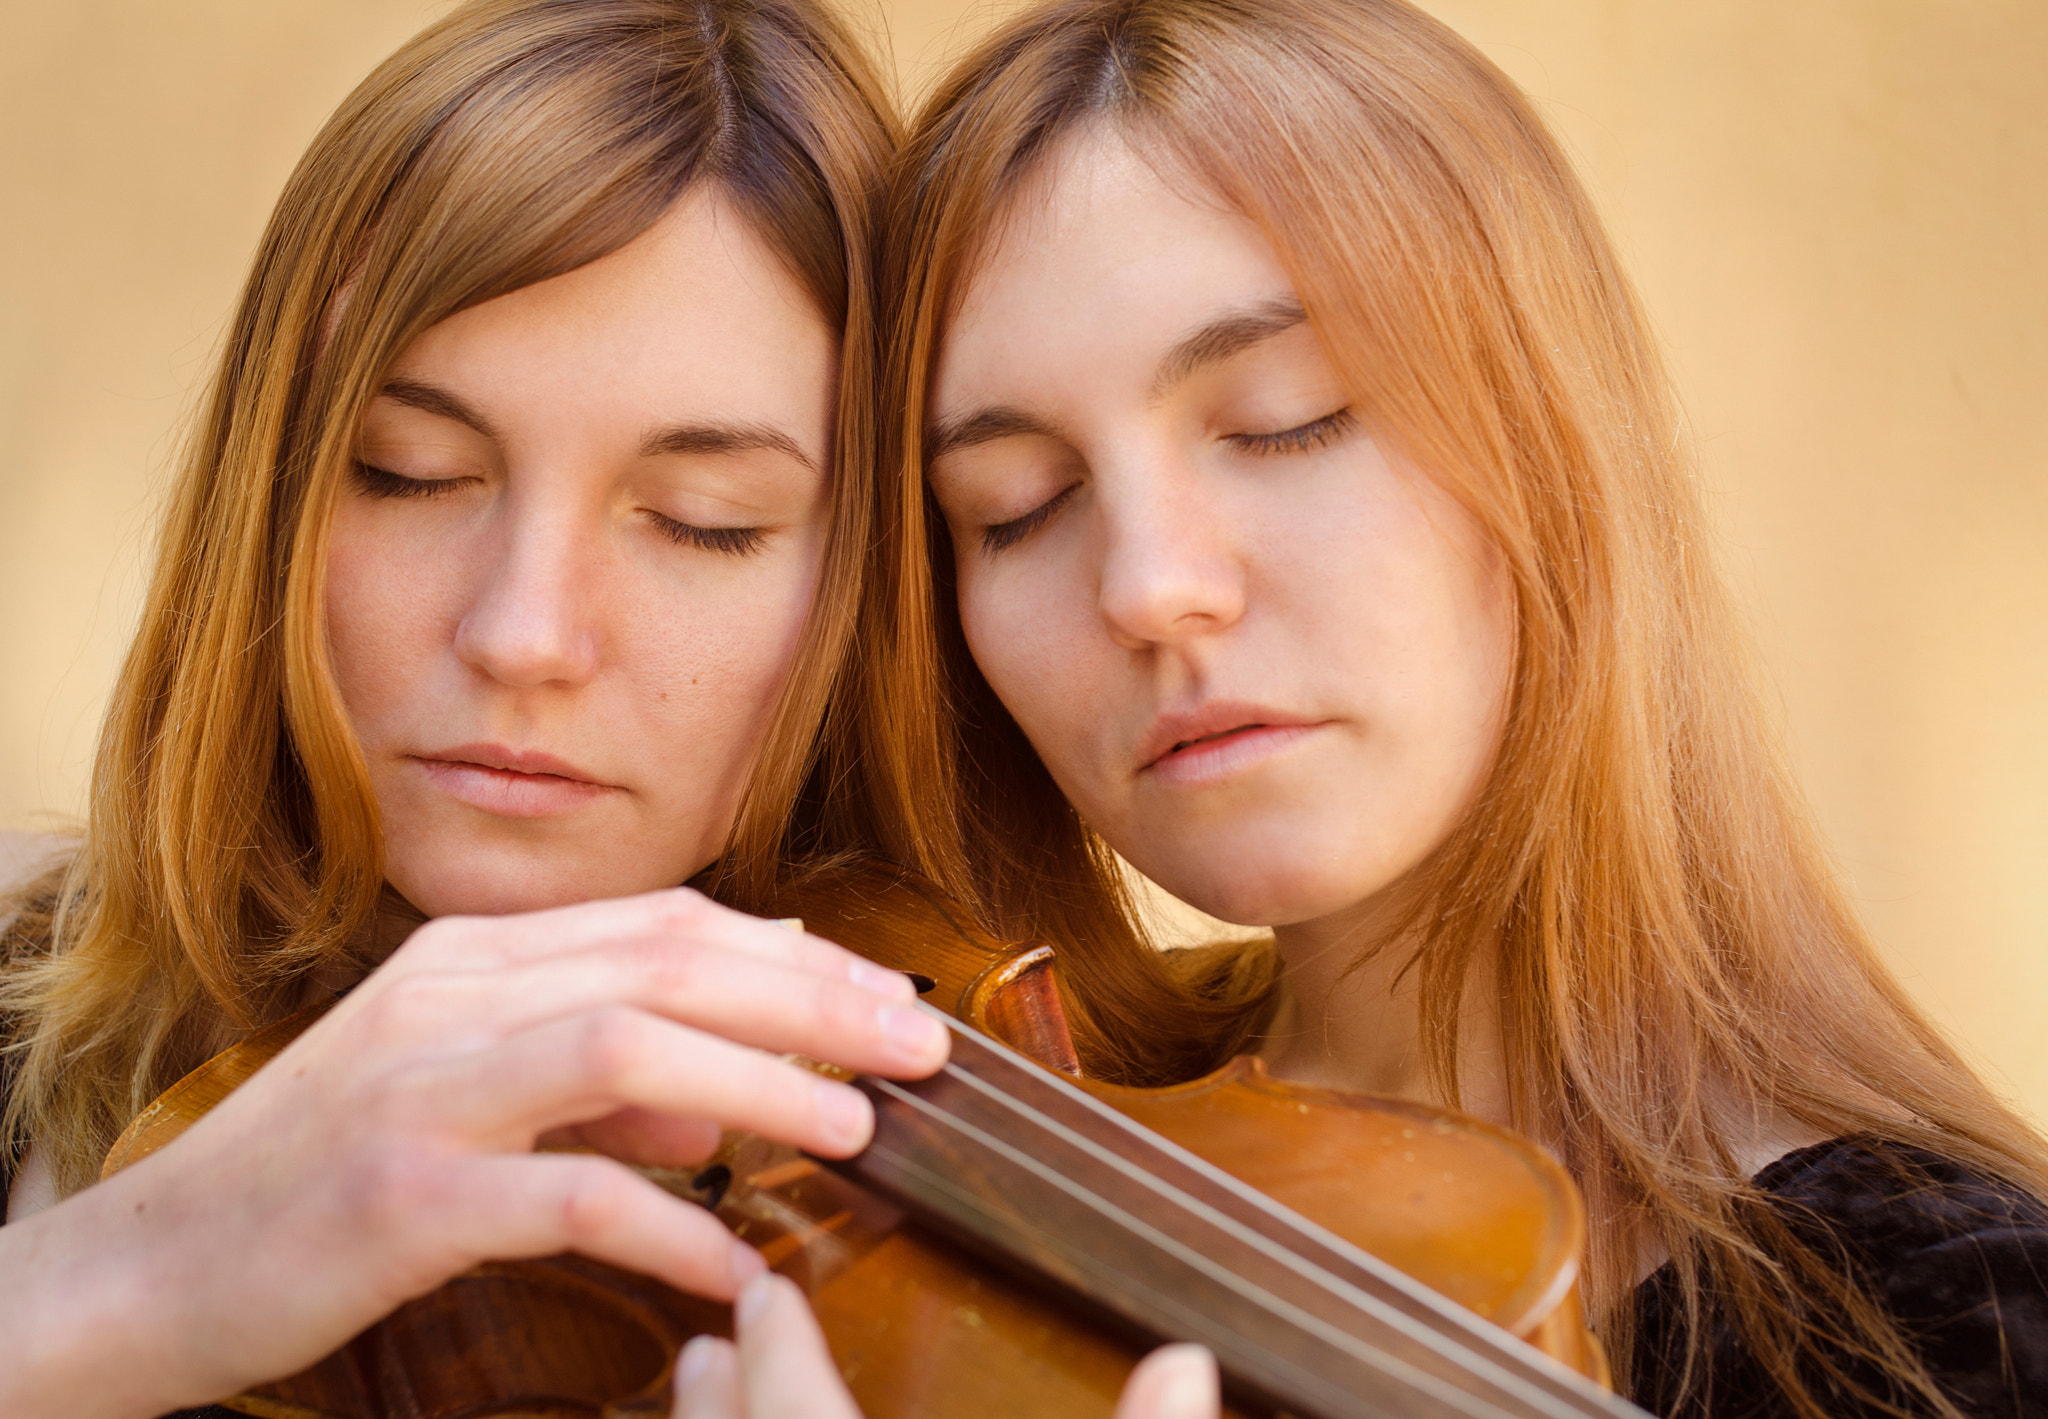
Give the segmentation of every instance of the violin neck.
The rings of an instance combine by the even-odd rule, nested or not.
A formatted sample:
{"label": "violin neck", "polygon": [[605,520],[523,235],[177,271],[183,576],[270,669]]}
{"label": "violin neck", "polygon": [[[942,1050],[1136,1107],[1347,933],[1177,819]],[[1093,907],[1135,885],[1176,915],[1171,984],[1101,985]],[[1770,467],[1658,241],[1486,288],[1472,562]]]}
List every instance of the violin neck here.
{"label": "violin neck", "polygon": [[857,1158],[830,1165],[897,1201],[926,1222],[1032,1276],[1051,1282],[1154,1339],[1200,1341],[1215,1353],[1232,1391],[1256,1404],[1311,1419],[1558,1419],[1566,1416],[1642,1417],[1642,1412],[1376,1259],[1121,1115],[1071,1083],[949,1018],[954,1037],[951,1061],[937,1076],[912,1084],[862,1078],[877,1115],[875,1142]]}

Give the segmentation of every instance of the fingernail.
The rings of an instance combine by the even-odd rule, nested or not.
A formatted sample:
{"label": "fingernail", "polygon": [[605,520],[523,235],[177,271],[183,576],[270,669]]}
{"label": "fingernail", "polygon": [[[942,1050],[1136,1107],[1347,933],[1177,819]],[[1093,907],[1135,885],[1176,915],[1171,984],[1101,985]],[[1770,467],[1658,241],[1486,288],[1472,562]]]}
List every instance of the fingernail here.
{"label": "fingernail", "polygon": [[762,1315],[772,1299],[774,1282],[766,1272],[753,1278],[741,1291],[735,1302],[735,1324],[742,1329],[751,1327]]}
{"label": "fingernail", "polygon": [[684,1345],[678,1359],[675,1374],[676,1385],[680,1389],[692,1387],[702,1380],[711,1362],[717,1343],[716,1338],[708,1335],[697,1335]]}
{"label": "fingernail", "polygon": [[866,990],[892,998],[912,998],[915,992],[908,977],[901,972],[886,968],[856,957],[849,966],[849,978],[852,983]]}
{"label": "fingernail", "polygon": [[865,1146],[872,1133],[873,1123],[872,1107],[864,1095],[849,1086],[825,1080],[818,1080],[815,1084],[820,1122],[834,1141],[851,1151]]}
{"label": "fingernail", "polygon": [[1171,1347],[1160,1363],[1161,1374],[1154,1392],[1153,1419],[1214,1419],[1219,1409],[1219,1390],[1214,1357],[1206,1348],[1198,1345],[1185,1344]]}
{"label": "fingernail", "polygon": [[912,1059],[923,1061],[943,1052],[946,1044],[946,1028],[929,1014],[913,1006],[886,1006],[880,1010],[880,1020],[884,1034],[898,1052]]}
{"label": "fingernail", "polygon": [[742,1290],[767,1270],[767,1264],[758,1251],[744,1243],[736,1241],[731,1255],[730,1268],[736,1294]]}

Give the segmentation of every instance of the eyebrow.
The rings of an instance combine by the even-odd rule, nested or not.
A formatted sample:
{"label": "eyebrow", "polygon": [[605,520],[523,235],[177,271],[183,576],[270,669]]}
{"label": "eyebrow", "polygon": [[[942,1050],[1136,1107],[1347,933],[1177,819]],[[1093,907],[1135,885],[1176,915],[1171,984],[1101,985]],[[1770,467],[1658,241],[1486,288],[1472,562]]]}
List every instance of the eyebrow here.
{"label": "eyebrow", "polygon": [[775,451],[785,455],[814,472],[818,464],[790,435],[767,424],[679,424],[659,429],[645,436],[640,447],[641,456],[678,455],[686,456],[721,455],[726,456],[761,450]]}
{"label": "eyebrow", "polygon": [[970,415],[937,423],[927,432],[925,454],[928,461],[962,449],[1014,436],[1030,435],[1058,437],[1057,430],[1044,420],[1013,407],[997,406],[982,409]]}
{"label": "eyebrow", "polygon": [[[658,429],[641,440],[640,454],[645,457],[668,455],[730,455],[765,449],[783,453],[813,471],[817,464],[791,436],[771,426],[755,424],[681,424]],[[501,437],[489,420],[451,391],[436,385],[408,378],[394,378],[387,381],[378,393],[403,405],[459,422],[495,442]]]}
{"label": "eyebrow", "polygon": [[1304,323],[1308,316],[1298,300],[1291,295],[1262,302],[1250,308],[1231,312],[1212,320],[1177,343],[1161,363],[1154,380],[1152,396],[1156,399],[1200,369],[1222,362],[1243,351]]}
{"label": "eyebrow", "polygon": [[[1224,361],[1240,352],[1304,323],[1308,316],[1298,300],[1291,296],[1278,297],[1214,318],[1176,343],[1159,365],[1151,393],[1154,400],[1202,368]],[[1059,431],[1048,421],[1012,406],[993,406],[960,417],[938,421],[927,430],[924,455],[928,463],[951,452],[1013,436],[1059,437]]]}
{"label": "eyebrow", "polygon": [[442,387],[421,381],[399,377],[387,380],[378,392],[380,396],[389,398],[400,404],[455,421],[494,441],[500,439],[497,431],[485,417],[452,392]]}

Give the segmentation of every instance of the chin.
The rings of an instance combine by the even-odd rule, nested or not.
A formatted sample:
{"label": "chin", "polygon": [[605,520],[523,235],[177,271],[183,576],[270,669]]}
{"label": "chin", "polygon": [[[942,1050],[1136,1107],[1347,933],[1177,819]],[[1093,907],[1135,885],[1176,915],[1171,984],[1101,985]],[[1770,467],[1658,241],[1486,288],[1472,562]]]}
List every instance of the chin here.
{"label": "chin", "polygon": [[1373,871],[1374,863],[1335,853],[1312,854],[1297,845],[1319,840],[1314,832],[1287,836],[1296,847],[1277,851],[1263,842],[1202,842],[1171,845],[1166,852],[1125,853],[1138,869],[1175,896],[1210,915],[1235,925],[1269,928],[1316,920],[1354,907],[1381,892],[1397,874]]}
{"label": "chin", "polygon": [[387,876],[395,888],[429,917],[456,915],[494,916],[544,910],[675,886],[687,877],[621,872],[616,864],[582,861],[560,853],[525,854],[477,846],[473,851],[403,863],[392,861]]}

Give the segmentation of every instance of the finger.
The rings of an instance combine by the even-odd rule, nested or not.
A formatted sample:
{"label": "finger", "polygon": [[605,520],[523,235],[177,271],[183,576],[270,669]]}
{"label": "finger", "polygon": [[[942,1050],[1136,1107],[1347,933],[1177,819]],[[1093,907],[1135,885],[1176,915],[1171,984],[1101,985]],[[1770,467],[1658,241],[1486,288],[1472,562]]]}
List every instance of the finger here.
{"label": "finger", "polygon": [[632,1006],[743,1043],[779,1053],[800,1053],[862,1072],[921,1078],[945,1062],[949,1034],[936,1016],[905,999],[717,947],[650,937],[609,943],[582,952],[484,972],[422,972],[392,985],[377,1006],[381,1016],[373,1027],[404,1038],[441,1041],[454,1052],[560,1017],[614,1005]]}
{"label": "finger", "polygon": [[501,917],[448,919],[423,929],[407,944],[413,956],[431,958],[436,965],[465,962],[477,970],[575,953],[624,938],[651,936],[698,941],[796,969],[846,980],[894,998],[910,998],[916,994],[907,977],[816,936],[722,906],[690,888],[680,888]]}
{"label": "finger", "polygon": [[1138,1364],[1130,1375],[1114,1412],[1114,1419],[1219,1419],[1221,1404],[1217,1367],[1211,1351],[1197,1344],[1174,1344],[1157,1349]]}
{"label": "finger", "polygon": [[761,1257],[707,1210],[676,1198],[612,1160],[584,1153],[473,1158],[457,1171],[453,1194],[460,1202],[424,1220],[440,1230],[443,1239],[475,1260],[539,1257],[569,1251],[658,1278],[683,1291],[715,1300],[731,1300],[745,1283],[766,1269]]}
{"label": "finger", "polygon": [[541,1025],[488,1049],[420,1061],[395,1080],[391,1091],[403,1107],[433,1110],[481,1146],[501,1152],[525,1151],[540,1135],[635,1108],[737,1128],[832,1157],[849,1156],[865,1146],[873,1127],[872,1106],[859,1091],[772,1056],[628,1007],[615,1007]]}
{"label": "finger", "polygon": [[856,1070],[919,1078],[944,1064],[950,1039],[939,1019],[918,1007],[906,980],[901,990],[883,991],[725,949],[651,939],[597,951],[575,961],[554,963],[532,974],[557,1000],[629,1003],[721,1036],[778,1052],[799,1052]]}
{"label": "finger", "polygon": [[682,1348],[675,1370],[675,1400],[671,1419],[744,1419],[740,1395],[738,1358],[733,1343],[707,1334],[694,1337]]}
{"label": "finger", "polygon": [[605,1117],[552,1132],[539,1140],[537,1146],[584,1146],[626,1163],[671,1168],[697,1165],[715,1152],[721,1140],[721,1129],[707,1120],[658,1114],[640,1108],[627,1108]]}
{"label": "finger", "polygon": [[860,1419],[859,1412],[841,1376],[810,1307],[799,1288],[786,1278],[766,1271],[743,1287],[734,1309],[741,1384],[747,1419]]}

